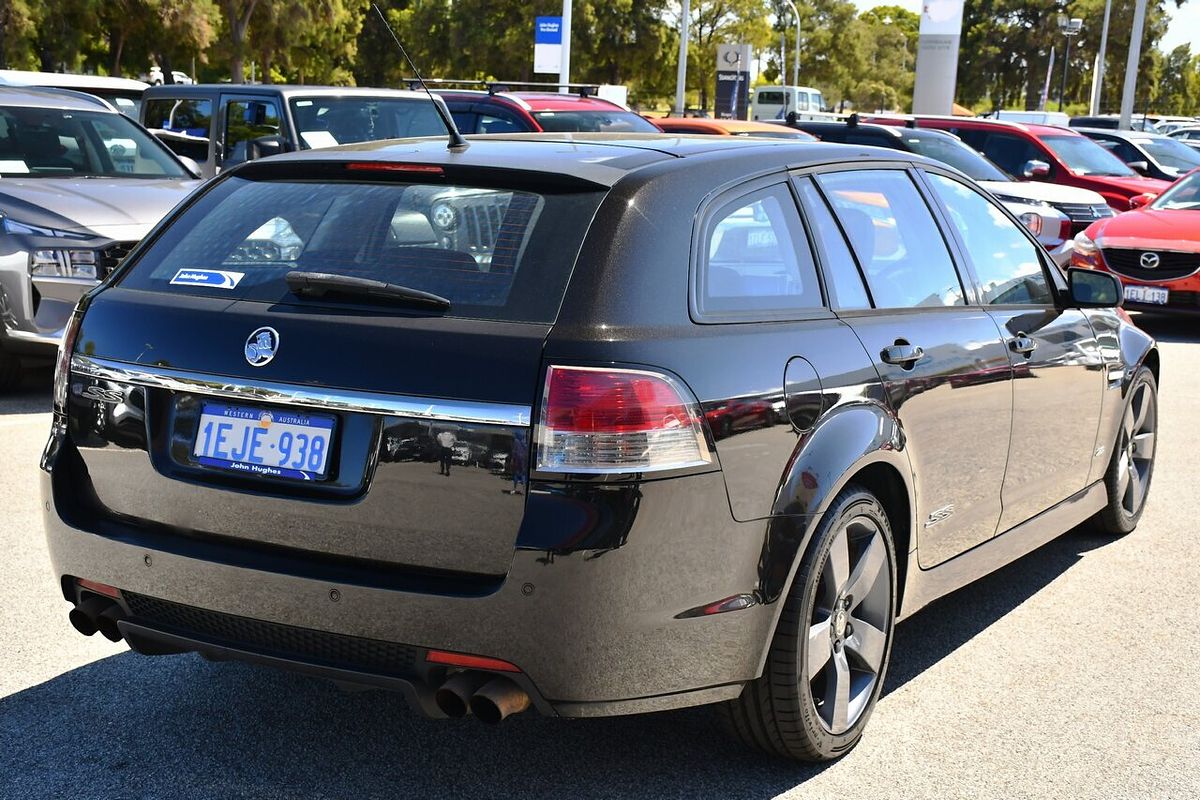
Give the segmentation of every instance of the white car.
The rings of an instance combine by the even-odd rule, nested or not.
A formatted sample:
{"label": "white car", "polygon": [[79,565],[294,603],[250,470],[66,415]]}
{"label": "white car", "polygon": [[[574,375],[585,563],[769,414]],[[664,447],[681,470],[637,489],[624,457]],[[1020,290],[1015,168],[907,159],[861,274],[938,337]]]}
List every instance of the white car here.
{"label": "white car", "polygon": [[[155,65],[150,68],[149,72],[145,77],[145,81],[152,85],[163,85],[165,81],[163,73],[160,66]],[[175,84],[190,85],[195,83],[195,80],[182,71],[172,70],[171,75]]]}

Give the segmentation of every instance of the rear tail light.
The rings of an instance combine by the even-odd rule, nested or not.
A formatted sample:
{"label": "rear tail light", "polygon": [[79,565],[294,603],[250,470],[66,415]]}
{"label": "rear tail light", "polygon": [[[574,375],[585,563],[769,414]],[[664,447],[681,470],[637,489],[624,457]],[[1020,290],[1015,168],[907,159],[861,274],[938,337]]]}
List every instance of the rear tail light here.
{"label": "rear tail light", "polygon": [[715,460],[706,440],[698,403],[680,381],[664,373],[625,369],[552,366],[548,369],[537,440],[536,462],[538,470],[563,473],[614,473],[658,471],[708,465]]}
{"label": "rear tail light", "polygon": [[64,330],[63,337],[58,350],[53,387],[53,400],[56,411],[65,413],[70,375],[71,358],[78,336],[82,315],[78,308],[72,313]]}

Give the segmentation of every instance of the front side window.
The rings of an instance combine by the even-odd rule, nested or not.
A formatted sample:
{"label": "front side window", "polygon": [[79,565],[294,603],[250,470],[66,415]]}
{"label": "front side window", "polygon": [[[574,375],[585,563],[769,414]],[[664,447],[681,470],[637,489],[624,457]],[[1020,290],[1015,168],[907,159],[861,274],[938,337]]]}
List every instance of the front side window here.
{"label": "front side window", "polygon": [[818,181],[846,232],[866,278],[877,308],[897,308],[964,305],[964,293],[949,252],[930,210],[909,176],[902,170],[862,170],[828,173],[818,176]]}
{"label": "front side window", "polygon": [[785,185],[778,184],[740,197],[721,207],[706,226],[698,303],[701,314],[755,316],[779,316],[800,310],[822,307],[822,301],[814,263],[793,197]]}
{"label": "front side window", "polygon": [[232,100],[225,105],[225,153],[224,164],[228,166],[250,160],[252,147],[255,140],[267,137],[278,137],[281,133],[279,108],[274,101],[254,100]]}
{"label": "front side window", "polygon": [[[1019,178],[1024,175],[1024,166],[1031,161],[1041,161],[1049,163],[1047,156],[1033,143],[1022,136],[1005,133],[993,133],[986,138],[983,154],[1006,172]],[[1085,137],[1074,137],[1082,139]]]}
{"label": "front side window", "polygon": [[836,308],[845,310],[870,308],[870,302],[862,279],[846,241],[839,229],[827,205],[809,178],[798,180],[797,185],[805,213],[822,255],[822,271],[827,285],[831,290]]}
{"label": "front side window", "polygon": [[123,115],[114,113],[31,107],[0,107],[0,176],[43,177],[138,177],[142,178],[187,177],[183,169],[159,143]]}
{"label": "front side window", "polygon": [[980,284],[983,304],[1028,304],[1049,305],[1054,301],[1041,263],[1037,246],[1026,237],[1015,223],[996,206],[977,192],[958,181],[936,174],[928,174],[931,183],[961,237]]}

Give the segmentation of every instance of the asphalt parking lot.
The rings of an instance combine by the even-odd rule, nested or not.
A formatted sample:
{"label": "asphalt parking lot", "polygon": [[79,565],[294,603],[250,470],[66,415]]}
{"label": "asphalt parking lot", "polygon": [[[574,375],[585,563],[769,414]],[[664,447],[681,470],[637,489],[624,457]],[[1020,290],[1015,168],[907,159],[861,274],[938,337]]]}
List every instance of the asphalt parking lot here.
{"label": "asphalt parking lot", "polygon": [[0,399],[0,580],[8,599],[0,605],[0,797],[158,798],[241,797],[268,798],[526,797],[751,798],[790,797],[1183,798],[1200,796],[1200,538],[1195,534],[1200,499],[1193,483],[1200,401],[1200,336],[1192,319],[1143,322],[1163,343],[1159,454],[1149,506],[1136,533],[1115,541],[1077,530],[900,624],[885,692],[860,747],[835,765],[814,768],[775,761],[743,749],[725,737],[709,709],[602,720],[566,721],[523,715],[492,729],[471,720],[431,722],[411,716],[400,697],[378,692],[348,694],[318,680],[237,664],[213,664],[194,656],[142,658],[97,636],[85,639],[73,631],[51,573],[42,537],[37,492],[37,461],[49,425],[49,373],[32,376],[21,392]]}

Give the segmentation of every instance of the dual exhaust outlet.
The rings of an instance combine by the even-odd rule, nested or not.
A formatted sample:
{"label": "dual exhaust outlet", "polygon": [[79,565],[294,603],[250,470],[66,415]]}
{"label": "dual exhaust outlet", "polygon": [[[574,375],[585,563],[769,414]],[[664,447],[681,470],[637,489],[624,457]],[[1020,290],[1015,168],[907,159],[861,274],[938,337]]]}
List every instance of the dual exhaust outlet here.
{"label": "dual exhaust outlet", "polygon": [[461,718],[473,713],[481,721],[488,724],[498,724],[511,715],[527,710],[531,703],[528,694],[510,679],[487,673],[466,671],[457,673],[449,678],[435,693],[435,701],[440,710],[450,718]]}
{"label": "dual exhaust outlet", "polygon": [[78,632],[86,636],[91,636],[98,632],[111,642],[119,642],[123,638],[117,624],[125,615],[119,605],[111,599],[98,596],[91,596],[75,607],[69,613],[69,621]]}

